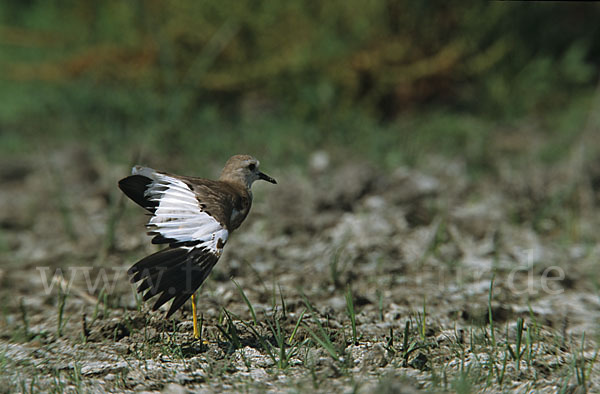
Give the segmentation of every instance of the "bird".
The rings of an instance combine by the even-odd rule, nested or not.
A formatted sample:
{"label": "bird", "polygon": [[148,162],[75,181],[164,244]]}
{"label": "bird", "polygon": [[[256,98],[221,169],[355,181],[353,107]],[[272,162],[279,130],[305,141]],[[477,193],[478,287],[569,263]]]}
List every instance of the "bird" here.
{"label": "bird", "polygon": [[259,170],[259,160],[249,155],[233,155],[226,163],[218,180],[176,175],[137,165],[133,167],[131,175],[118,181],[118,185],[124,194],[151,214],[147,226],[147,234],[152,236],[152,244],[167,244],[168,247],[141,259],[128,270],[131,283],[140,282],[137,289],[145,301],[158,296],[152,308],[153,312],[169,301],[173,300],[166,314],[167,319],[191,297],[192,304],[194,337],[199,339],[195,293],[208,276],[220,257],[231,233],[239,227],[248,215],[253,199],[251,187],[256,180],[263,180],[276,185],[277,181]]}

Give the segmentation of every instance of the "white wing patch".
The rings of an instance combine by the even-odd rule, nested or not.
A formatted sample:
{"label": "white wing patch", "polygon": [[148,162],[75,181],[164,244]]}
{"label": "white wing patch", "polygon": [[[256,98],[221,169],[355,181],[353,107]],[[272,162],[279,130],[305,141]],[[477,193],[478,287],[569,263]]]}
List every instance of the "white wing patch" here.
{"label": "white wing patch", "polygon": [[146,190],[145,195],[149,200],[158,202],[158,206],[155,211],[147,226],[152,234],[159,234],[165,238],[185,243],[196,243],[193,247],[206,248],[215,255],[220,255],[223,247],[228,238],[228,231],[214,218],[202,210],[201,206],[192,190],[182,181],[164,174],[158,173],[151,169],[143,167],[134,167],[132,173],[146,176],[154,181]]}

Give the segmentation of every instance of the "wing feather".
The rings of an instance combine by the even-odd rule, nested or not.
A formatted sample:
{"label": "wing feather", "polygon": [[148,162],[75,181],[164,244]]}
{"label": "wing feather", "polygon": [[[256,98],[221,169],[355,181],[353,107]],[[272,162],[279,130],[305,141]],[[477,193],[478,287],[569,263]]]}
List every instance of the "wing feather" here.
{"label": "wing feather", "polygon": [[198,247],[207,249],[214,254],[220,254],[222,247],[227,241],[229,233],[224,224],[205,211],[206,203],[202,202],[200,197],[187,184],[178,178],[143,167],[134,167],[134,173],[150,178],[152,182],[147,184],[144,193],[145,199],[155,205],[153,215],[147,225],[150,235],[154,235],[153,244],[168,243],[174,246],[189,243],[195,243]]}
{"label": "wing feather", "polygon": [[[158,299],[154,302],[153,310],[157,309],[167,302],[173,300],[166,317],[172,315],[198,288],[206,279],[222,254],[222,250],[228,238],[229,232],[222,220],[218,220],[205,210],[207,206],[215,207],[215,193],[204,196],[213,200],[203,202],[198,190],[193,191],[187,183],[176,177],[155,171],[149,168],[136,166],[133,170],[133,175],[120,181],[119,186],[133,200],[150,211],[152,215],[147,225],[148,234],[153,236],[152,244],[169,244],[169,248],[159,251],[140,260],[128,270],[132,283],[140,282],[136,291],[142,294],[145,301],[158,295]],[[219,207],[219,213],[232,209]],[[228,200],[224,199],[221,203],[226,204]]]}
{"label": "wing feather", "polygon": [[158,297],[151,309],[156,310],[171,299],[175,299],[171,305],[166,317],[170,317],[201,285],[209,275],[221,254],[214,254],[204,248],[192,247],[181,247],[162,250],[141,260],[127,271],[132,277],[132,282],[142,281],[136,291],[144,295],[142,300],[146,301],[158,295]]}

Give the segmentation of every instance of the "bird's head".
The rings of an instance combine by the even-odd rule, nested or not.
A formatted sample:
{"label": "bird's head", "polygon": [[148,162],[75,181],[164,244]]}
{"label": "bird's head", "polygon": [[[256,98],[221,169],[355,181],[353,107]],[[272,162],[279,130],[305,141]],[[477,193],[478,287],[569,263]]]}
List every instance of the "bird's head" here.
{"label": "bird's head", "polygon": [[226,181],[236,183],[244,184],[249,190],[255,180],[264,180],[271,183],[276,184],[276,180],[260,171],[259,168],[260,162],[254,157],[247,155],[234,155],[226,163],[220,177],[220,181]]}

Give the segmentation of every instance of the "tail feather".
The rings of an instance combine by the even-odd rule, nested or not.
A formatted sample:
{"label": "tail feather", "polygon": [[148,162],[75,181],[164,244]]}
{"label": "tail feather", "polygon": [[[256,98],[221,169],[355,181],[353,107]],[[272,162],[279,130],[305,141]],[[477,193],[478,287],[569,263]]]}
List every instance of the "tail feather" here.
{"label": "tail feather", "polygon": [[160,272],[166,270],[165,262],[169,261],[169,266],[172,266],[185,260],[189,251],[184,248],[170,248],[159,251],[144,258],[132,266],[128,271],[128,273],[131,277],[131,283],[135,283],[145,278],[155,276]]}
{"label": "tail feather", "polygon": [[[160,267],[152,277],[146,277],[142,282],[141,287],[150,289],[144,296],[144,300],[146,301],[153,296],[164,290],[168,292],[172,295],[176,295],[181,292],[190,292],[190,296],[195,291],[206,278],[210,272],[212,268],[207,258],[195,262],[191,257],[186,257],[186,260],[175,262],[170,267]],[[198,285],[193,285],[199,281]]]}
{"label": "tail feather", "polygon": [[139,294],[145,292],[143,296],[144,302],[159,294],[159,298],[155,302],[152,309],[156,310],[170,300],[174,299],[166,316],[168,318],[185,303],[188,298],[197,290],[210,274],[219,257],[203,248],[174,248],[160,251],[144,258],[130,268],[128,272],[132,277],[132,283],[142,281],[137,290]]}

